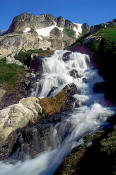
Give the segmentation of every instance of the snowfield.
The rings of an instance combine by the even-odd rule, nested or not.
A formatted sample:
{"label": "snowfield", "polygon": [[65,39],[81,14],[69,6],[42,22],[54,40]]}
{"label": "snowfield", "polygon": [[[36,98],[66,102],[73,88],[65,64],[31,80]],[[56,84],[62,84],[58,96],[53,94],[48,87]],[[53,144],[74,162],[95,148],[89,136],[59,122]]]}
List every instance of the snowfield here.
{"label": "snowfield", "polygon": [[[50,33],[54,28],[58,28],[62,33],[62,38],[63,36],[63,32],[64,28],[62,27],[58,27],[56,23],[55,24],[49,27],[42,28],[34,30],[38,33],[38,38],[41,39],[43,39],[43,37],[50,37]],[[75,24],[78,26],[73,28],[73,29],[76,33],[76,35],[77,39],[82,32],[82,24],[74,23]],[[31,30],[31,29],[29,26],[27,29],[26,27],[24,31],[22,32],[27,33]]]}

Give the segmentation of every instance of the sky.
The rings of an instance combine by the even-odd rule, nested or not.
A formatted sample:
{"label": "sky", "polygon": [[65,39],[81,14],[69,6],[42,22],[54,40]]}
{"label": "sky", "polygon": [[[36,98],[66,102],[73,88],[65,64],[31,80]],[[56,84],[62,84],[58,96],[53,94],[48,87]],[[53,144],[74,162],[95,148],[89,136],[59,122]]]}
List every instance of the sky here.
{"label": "sky", "polygon": [[12,21],[14,17],[22,13],[28,12],[32,13],[37,16],[41,14],[51,14],[55,17],[62,16],[66,19],[70,20],[73,22],[78,23],[82,23],[87,22],[90,26],[93,25],[98,24],[109,21],[115,18],[116,18],[116,0],[0,0],[0,30],[7,30]]}

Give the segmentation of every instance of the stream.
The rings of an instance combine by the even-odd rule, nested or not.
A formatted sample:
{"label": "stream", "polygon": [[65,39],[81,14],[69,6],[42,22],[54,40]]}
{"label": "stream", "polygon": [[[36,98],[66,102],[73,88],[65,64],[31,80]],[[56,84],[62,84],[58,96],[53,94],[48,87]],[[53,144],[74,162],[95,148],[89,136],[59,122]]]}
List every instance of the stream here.
{"label": "stream", "polygon": [[[57,50],[51,57],[47,57],[42,60],[42,74],[41,79],[36,82],[36,86],[33,90],[32,95],[41,98],[57,95],[66,85],[74,83],[78,90],[78,94],[74,94],[74,98],[78,101],[78,107],[74,107],[71,112],[67,111],[65,114],[61,113],[61,121],[56,122],[52,127],[52,131],[47,139],[46,139],[44,144],[46,145],[41,153],[39,153],[36,157],[32,159],[28,159],[24,161],[19,161],[13,164],[9,162],[0,162],[0,175],[45,175],[52,175],[55,171],[60,165],[64,159],[71,151],[74,147],[79,145],[83,143],[83,137],[98,130],[103,126],[107,124],[106,119],[115,113],[112,107],[108,106],[105,100],[103,93],[97,93],[93,92],[93,88],[95,83],[104,81],[102,77],[99,75],[97,70],[92,67],[89,56],[78,52],[72,52],[66,56],[67,50],[61,51]],[[72,72],[73,72],[75,76],[72,76]]]}

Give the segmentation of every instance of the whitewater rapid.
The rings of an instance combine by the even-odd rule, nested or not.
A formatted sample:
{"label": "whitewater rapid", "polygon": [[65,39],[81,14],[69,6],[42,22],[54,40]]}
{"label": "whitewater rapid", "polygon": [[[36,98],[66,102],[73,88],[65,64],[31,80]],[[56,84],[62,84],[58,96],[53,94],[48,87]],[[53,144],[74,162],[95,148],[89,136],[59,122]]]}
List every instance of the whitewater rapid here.
{"label": "whitewater rapid", "polygon": [[[93,69],[92,65],[91,65],[89,56],[87,55],[76,52],[72,52],[67,60],[63,61],[63,55],[68,51],[55,51],[54,55],[50,57],[43,59],[42,68],[43,73],[41,79],[36,82],[36,87],[33,91],[32,95],[42,98],[48,96],[50,90],[54,88],[54,90],[51,94],[51,96],[55,96],[59,92],[68,84],[74,83],[78,87],[79,93],[74,95],[79,104],[79,108],[74,108],[71,113],[67,113],[64,117],[62,113],[61,119],[62,118],[61,122],[57,122],[54,127],[51,136],[51,142],[55,142],[57,143],[54,148],[52,147],[39,154],[33,159],[26,160],[23,162],[20,161],[15,164],[0,162],[0,175],[25,175],[52,175],[59,166],[67,154],[69,154],[72,148],[83,143],[83,137],[88,134],[97,130],[104,124],[108,117],[114,114],[113,109],[107,106],[104,98],[104,94],[97,94],[93,92],[94,83],[103,81],[102,77],[98,74],[97,70]],[[71,77],[70,72],[75,69],[78,73],[78,78]]]}

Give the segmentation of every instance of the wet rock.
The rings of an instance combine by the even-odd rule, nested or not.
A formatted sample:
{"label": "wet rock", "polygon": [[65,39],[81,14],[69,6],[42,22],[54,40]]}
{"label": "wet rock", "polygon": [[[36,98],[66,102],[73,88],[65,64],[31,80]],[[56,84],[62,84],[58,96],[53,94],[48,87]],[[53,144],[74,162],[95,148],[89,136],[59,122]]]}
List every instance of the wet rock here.
{"label": "wet rock", "polygon": [[74,78],[78,78],[79,76],[78,71],[74,69],[73,70],[69,72],[70,76],[72,76]]}
{"label": "wet rock", "polygon": [[60,145],[60,138],[57,137],[59,136],[53,133],[55,132],[54,129],[53,124],[45,124],[43,125],[39,124],[38,126],[37,122],[35,125],[29,125],[25,128],[21,129],[23,130],[19,132],[19,136],[17,138],[15,143],[13,147],[10,155],[10,159],[23,160],[24,160],[28,157],[26,156],[33,158],[39,153],[44,151],[48,149],[54,149],[59,143]]}
{"label": "wet rock", "polygon": [[78,89],[76,85],[74,83],[66,85],[63,89],[67,94],[69,96],[73,96],[73,95],[78,93]]}
{"label": "wet rock", "polygon": [[36,53],[32,53],[30,57],[30,65],[31,69],[37,72],[37,71],[42,72],[42,59],[45,57],[41,56],[38,56],[40,55]]}
{"label": "wet rock", "polygon": [[65,61],[67,61],[71,58],[70,57],[71,52],[67,52],[65,53],[64,53],[62,58],[64,62]]}
{"label": "wet rock", "polygon": [[48,94],[47,97],[50,97],[52,94],[57,88],[58,87],[52,87],[52,88]]}
{"label": "wet rock", "polygon": [[82,81],[85,83],[87,83],[87,78],[83,78]]}
{"label": "wet rock", "polygon": [[65,110],[69,110],[75,108],[75,107],[79,107],[79,105],[77,99],[73,96],[78,93],[79,93],[79,91],[77,87],[73,82],[72,84],[66,85],[63,89],[63,90],[66,94],[67,99],[66,100],[65,106]]}

